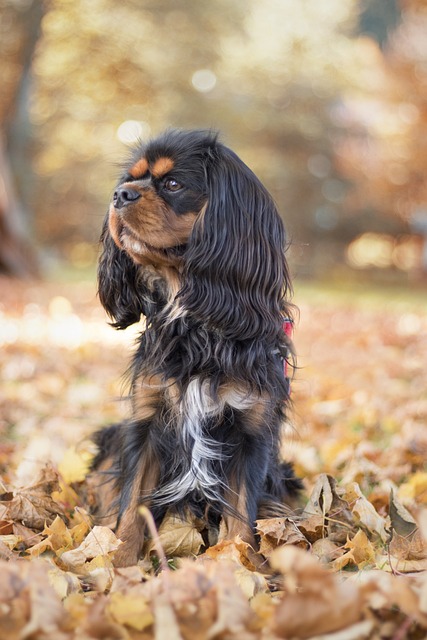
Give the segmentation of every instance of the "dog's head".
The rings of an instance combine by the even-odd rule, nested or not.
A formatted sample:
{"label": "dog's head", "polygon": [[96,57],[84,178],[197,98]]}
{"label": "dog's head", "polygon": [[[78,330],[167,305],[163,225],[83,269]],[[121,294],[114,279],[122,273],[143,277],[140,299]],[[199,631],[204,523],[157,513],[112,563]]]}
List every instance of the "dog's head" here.
{"label": "dog's head", "polygon": [[148,268],[156,270],[165,278],[173,271],[180,284],[174,308],[230,338],[244,339],[278,330],[284,310],[284,296],[290,284],[284,253],[285,238],[283,225],[270,195],[249,168],[229,149],[220,143],[213,132],[170,130],[158,138],[136,149],[113,195],[102,236],[104,247],[99,269],[99,290],[101,301],[119,329],[139,320],[141,313],[147,314],[141,276],[142,271]]}
{"label": "dog's head", "polygon": [[206,174],[207,154],[215,139],[211,136],[194,132],[183,133],[176,131],[171,131],[144,147],[137,149],[113,196],[109,211],[109,229],[112,237],[118,247],[126,252],[136,264],[160,266],[178,266],[181,262],[181,256],[187,244],[195,222],[207,201],[208,189]]}

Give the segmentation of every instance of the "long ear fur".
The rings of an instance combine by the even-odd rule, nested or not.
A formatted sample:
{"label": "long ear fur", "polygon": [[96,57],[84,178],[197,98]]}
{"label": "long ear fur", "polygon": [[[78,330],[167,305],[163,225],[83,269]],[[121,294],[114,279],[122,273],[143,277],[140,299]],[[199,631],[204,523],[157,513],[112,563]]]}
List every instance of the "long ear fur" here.
{"label": "long ear fur", "polygon": [[138,279],[138,268],[126,253],[118,248],[109,233],[107,217],[104,223],[101,238],[103,249],[98,266],[98,294],[101,302],[108,314],[115,321],[111,325],[118,329],[123,329],[139,321],[141,314],[147,315],[147,301],[144,296],[145,292]]}
{"label": "long ear fur", "polygon": [[284,253],[285,249],[285,234],[284,227],[271,196],[252,172],[230,149],[218,144],[212,151],[207,168],[208,190],[208,203],[205,211],[195,223],[185,258],[184,284],[179,295],[182,306],[196,318],[226,338],[241,340],[258,338],[274,341],[279,333],[286,309],[285,296],[291,285]]}

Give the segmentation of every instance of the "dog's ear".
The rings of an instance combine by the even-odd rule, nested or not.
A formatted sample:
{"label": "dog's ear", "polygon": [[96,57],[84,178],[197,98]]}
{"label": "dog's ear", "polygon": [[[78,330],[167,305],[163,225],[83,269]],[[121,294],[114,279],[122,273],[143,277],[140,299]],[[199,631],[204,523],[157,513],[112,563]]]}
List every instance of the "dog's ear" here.
{"label": "dog's ear", "polygon": [[286,297],[291,285],[285,254],[285,230],[273,199],[250,169],[229,149],[218,143],[211,150],[206,169],[208,185],[208,204],[195,223],[185,257],[185,269],[182,288],[179,294],[181,305],[195,317],[227,338],[241,340],[259,338],[274,340],[280,331],[286,307]]}
{"label": "dog's ear", "polygon": [[108,314],[114,321],[111,325],[118,329],[123,329],[139,321],[141,314],[147,315],[146,304],[144,297],[144,291],[139,282],[138,268],[127,254],[116,245],[109,232],[108,215],[104,222],[101,238],[102,250],[98,266],[98,294],[101,302]]}

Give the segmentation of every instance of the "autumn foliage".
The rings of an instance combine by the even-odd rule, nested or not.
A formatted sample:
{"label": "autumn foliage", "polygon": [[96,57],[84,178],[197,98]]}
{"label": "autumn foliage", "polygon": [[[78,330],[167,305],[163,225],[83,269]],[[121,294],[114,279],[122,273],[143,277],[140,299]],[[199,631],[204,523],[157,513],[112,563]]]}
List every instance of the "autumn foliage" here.
{"label": "autumn foliage", "polygon": [[366,638],[419,639],[427,634],[427,478],[426,385],[427,309],[394,291],[389,303],[386,292],[358,299],[297,286],[296,301],[302,314],[294,335],[300,360],[293,387],[293,407],[284,454],[293,461],[306,486],[300,506],[286,517],[257,521],[261,552],[256,559],[240,538],[205,549],[197,521],[168,518],[147,544],[146,557],[136,566],[120,570],[113,567],[114,554],[121,543],[107,526],[93,526],[88,509],[90,497],[86,475],[93,449],[88,437],[93,429],[125,415],[126,407],[116,399],[122,390],[118,375],[125,369],[133,338],[108,327],[91,285],[18,285],[3,279],[0,307],[2,359],[0,365],[2,384],[0,397],[1,423],[0,467],[3,475],[0,500],[0,638],[57,640],[128,639],[215,639],[264,640],[308,638],[343,640]]}

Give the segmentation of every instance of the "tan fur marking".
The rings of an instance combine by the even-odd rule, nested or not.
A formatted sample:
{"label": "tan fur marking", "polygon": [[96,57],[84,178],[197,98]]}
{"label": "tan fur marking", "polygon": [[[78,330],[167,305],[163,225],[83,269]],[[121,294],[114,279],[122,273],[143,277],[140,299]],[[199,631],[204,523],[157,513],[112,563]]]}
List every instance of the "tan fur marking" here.
{"label": "tan fur marking", "polygon": [[181,281],[179,273],[176,269],[168,268],[161,268],[160,272],[167,283],[168,289],[168,301],[171,305],[174,302],[179,290],[181,289]]}
{"label": "tan fur marking", "polygon": [[146,159],[142,158],[137,161],[129,171],[130,175],[135,178],[141,178],[147,173],[148,169],[148,163]]}
{"label": "tan fur marking", "polygon": [[111,203],[109,211],[109,230],[112,237],[116,245],[121,249],[120,232],[120,226],[118,216],[116,211],[113,205]]}
{"label": "tan fur marking", "polygon": [[144,495],[148,495],[154,490],[158,483],[159,475],[159,470],[157,462],[149,446],[147,446],[139,462],[138,470],[133,483],[131,497],[128,505],[122,516],[116,532],[117,537],[122,540],[123,544],[119,548],[115,554],[114,559],[114,563],[115,567],[131,566],[137,563],[144,541],[145,523],[138,511],[139,504],[145,503],[149,507],[149,501],[144,499]]}
{"label": "tan fur marking", "polygon": [[247,487],[234,479],[230,483],[230,487],[225,497],[228,503],[233,508],[242,516],[242,520],[230,514],[224,514],[223,521],[225,530],[222,535],[223,539],[232,540],[238,535],[247,543],[254,546],[255,540],[251,525],[247,524],[248,517],[246,499],[247,501]]}
{"label": "tan fur marking", "polygon": [[112,528],[116,526],[117,514],[114,510],[115,503],[118,497],[117,490],[115,486],[115,478],[108,474],[111,470],[114,462],[112,458],[106,458],[97,468],[97,469],[89,474],[86,479],[88,495],[88,500],[94,513],[94,519],[95,523]]}
{"label": "tan fur marking", "polygon": [[161,178],[162,177],[173,169],[174,163],[172,159],[168,157],[162,157],[157,160],[150,166],[150,170],[152,175],[157,178]]}
{"label": "tan fur marking", "polygon": [[137,418],[143,420],[153,417],[157,410],[163,394],[164,384],[160,376],[152,375],[154,376],[143,376],[138,379],[135,385],[133,400],[134,402],[134,413]]}

